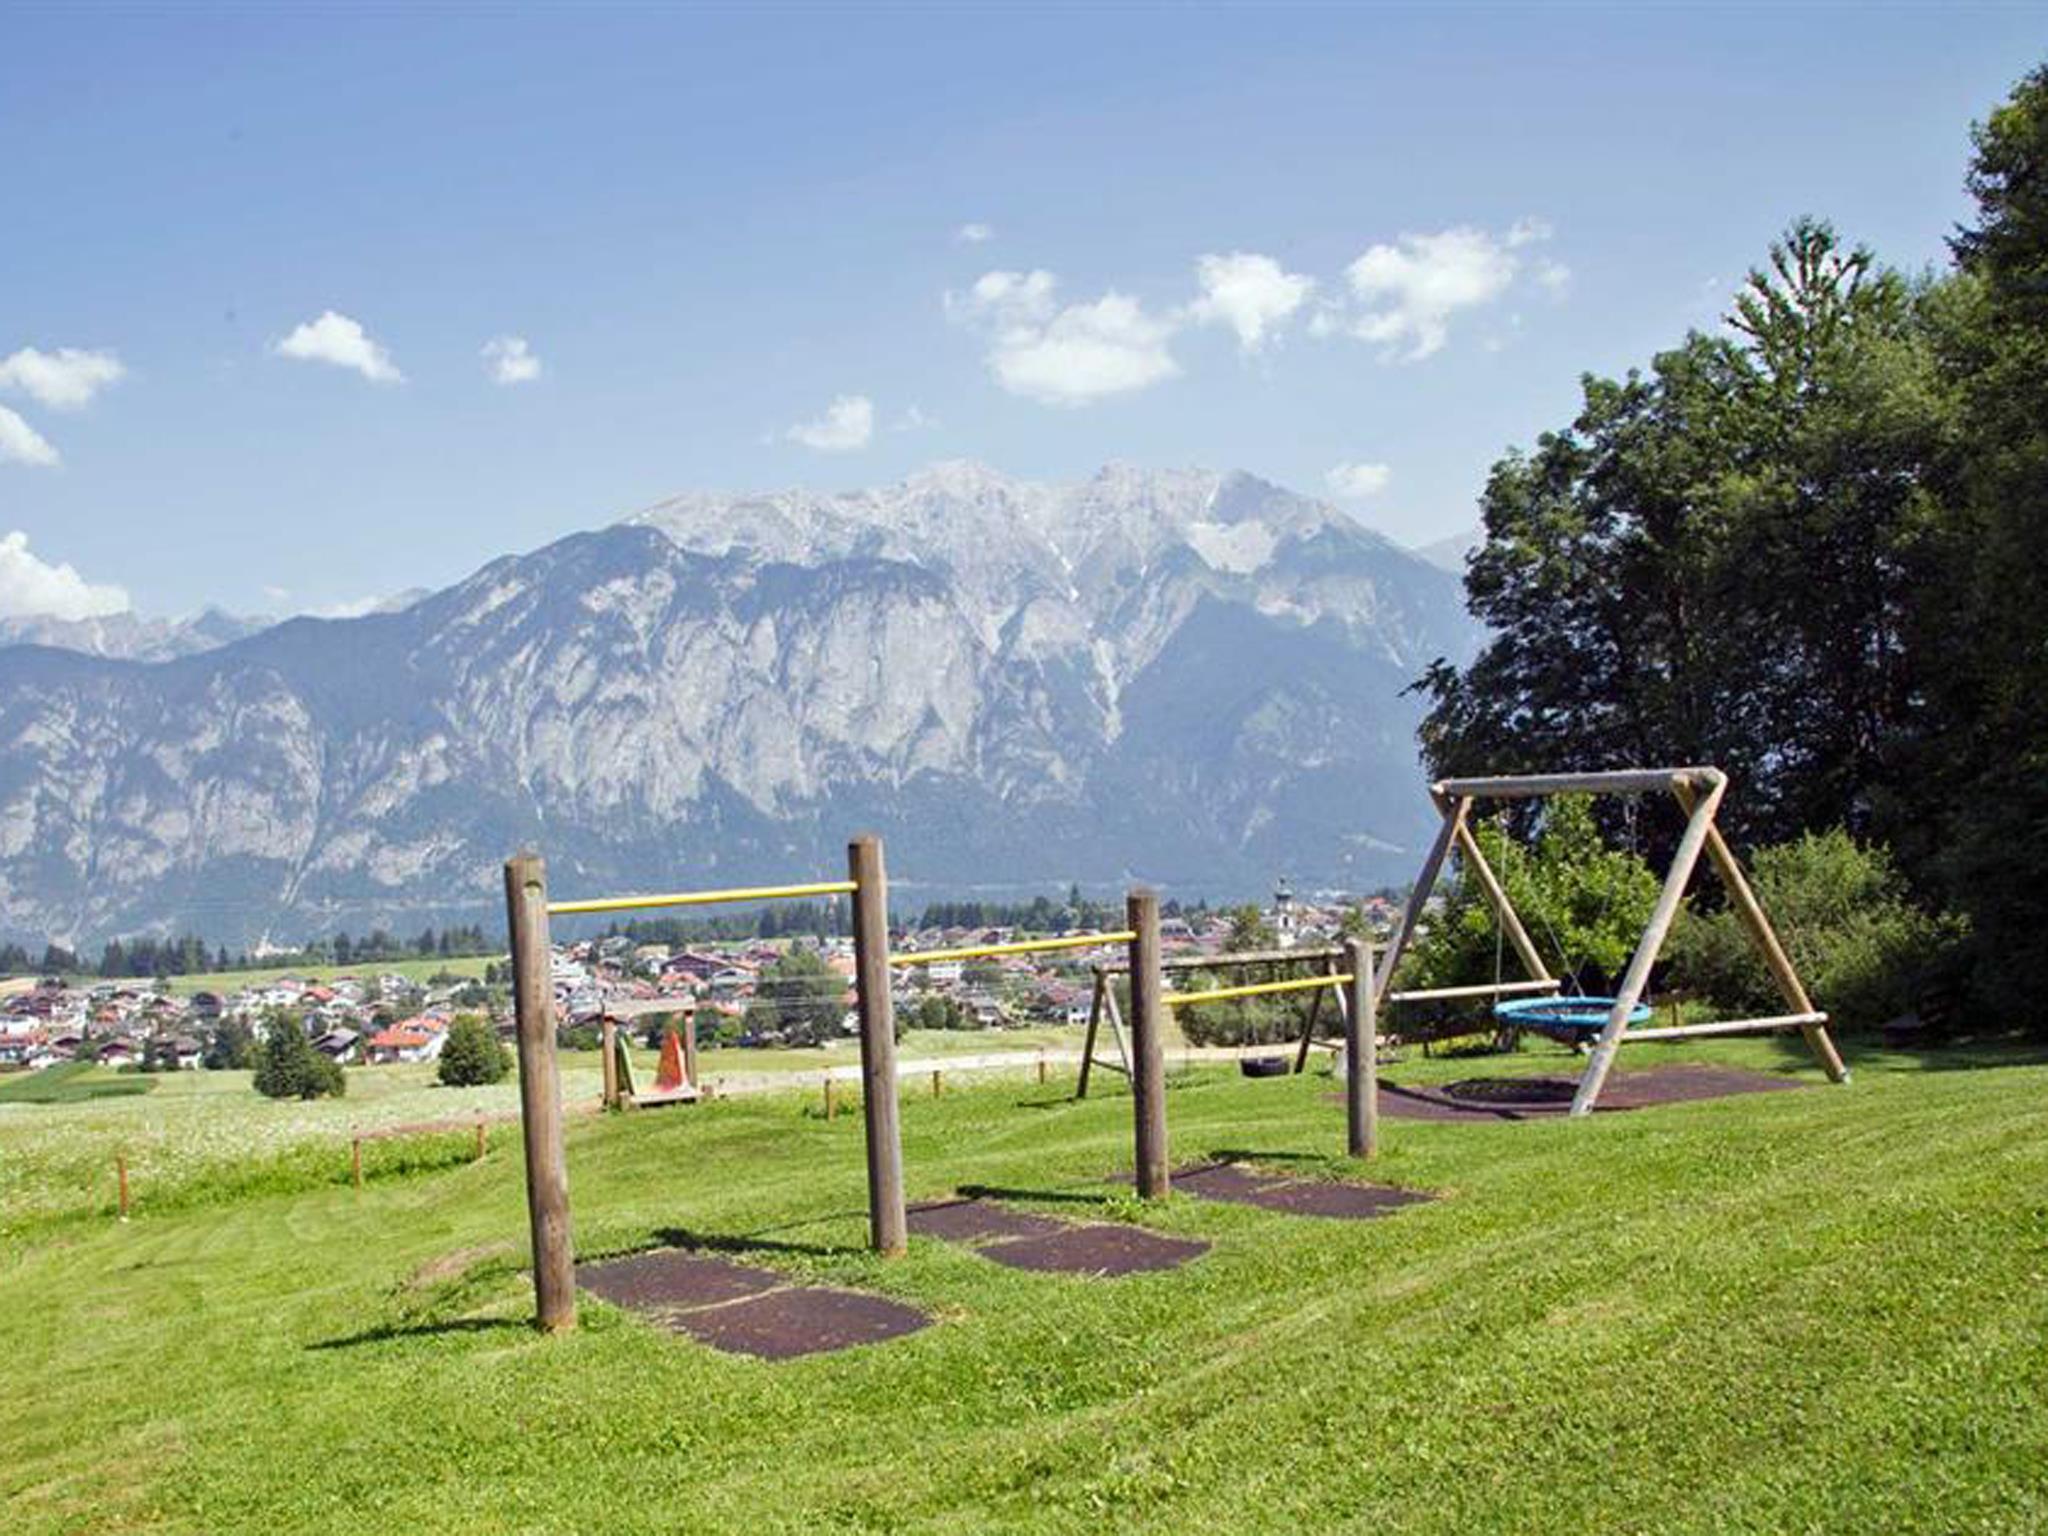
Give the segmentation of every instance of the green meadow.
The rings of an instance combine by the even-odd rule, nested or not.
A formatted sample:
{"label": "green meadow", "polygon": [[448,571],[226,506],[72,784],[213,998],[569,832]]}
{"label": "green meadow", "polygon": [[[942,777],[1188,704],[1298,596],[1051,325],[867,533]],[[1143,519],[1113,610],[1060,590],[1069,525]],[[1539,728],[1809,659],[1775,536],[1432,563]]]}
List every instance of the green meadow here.
{"label": "green meadow", "polygon": [[[921,1238],[896,1262],[865,1254],[860,1116],[824,1120],[813,1095],[790,1093],[568,1122],[576,1242],[584,1258],[690,1240],[802,1277],[872,1290],[923,1307],[934,1326],[881,1345],[776,1364],[721,1354],[588,1297],[574,1334],[533,1333],[517,1138],[503,1134],[482,1162],[430,1143],[367,1181],[275,1179],[153,1209],[146,1192],[126,1225],[97,1210],[15,1222],[0,1260],[0,1356],[16,1389],[0,1395],[0,1488],[11,1532],[912,1531],[2035,1530],[2048,1521],[2048,1064],[2016,1054],[1856,1055],[1856,1082],[1836,1089],[1773,1044],[1637,1052],[1631,1060],[1707,1059],[1789,1072],[1812,1088],[1562,1122],[1387,1123],[1377,1178],[1439,1197],[1372,1223],[1335,1222],[1178,1196],[1149,1208],[1107,1178],[1129,1164],[1129,1102],[1117,1086],[1082,1104],[1018,1075],[903,1100],[912,1196],[988,1186],[1030,1208],[1205,1237],[1213,1250],[1182,1270],[1105,1280],[1007,1270],[965,1248]],[[1315,1175],[1352,1175],[1327,1077],[1256,1081],[1207,1068],[1176,1078],[1168,1099],[1177,1159],[1229,1152]],[[7,1111],[8,1159],[80,1118],[180,1104],[254,1124],[230,1086]],[[1473,1063],[1412,1058],[1389,1073],[1415,1082],[1471,1074]],[[1563,1058],[1530,1052],[1506,1069],[1557,1072]]]}

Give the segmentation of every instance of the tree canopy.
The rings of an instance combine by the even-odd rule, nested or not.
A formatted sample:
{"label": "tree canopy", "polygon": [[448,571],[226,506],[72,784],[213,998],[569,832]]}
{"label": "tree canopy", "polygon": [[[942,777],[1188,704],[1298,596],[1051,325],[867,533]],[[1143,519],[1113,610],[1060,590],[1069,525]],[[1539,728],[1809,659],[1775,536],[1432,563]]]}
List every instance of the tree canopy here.
{"label": "tree canopy", "polygon": [[1467,603],[1494,636],[1468,668],[1438,662],[1425,677],[1424,755],[1442,775],[1698,762],[1723,766],[1737,781],[1722,820],[1739,843],[1783,843],[1832,828],[1891,845],[1918,899],[1952,904],[1973,918],[1990,989],[2010,996],[2048,964],[2035,887],[2048,854],[2048,412],[2048,66],[2040,67],[1976,130],[1968,183],[1977,217],[1953,237],[1954,271],[1901,274],[1814,217],[1795,221],[1750,274],[1717,331],[1694,332],[1621,379],[1585,376],[1577,416],[1494,465],[1482,498],[1486,542],[1467,565]]}

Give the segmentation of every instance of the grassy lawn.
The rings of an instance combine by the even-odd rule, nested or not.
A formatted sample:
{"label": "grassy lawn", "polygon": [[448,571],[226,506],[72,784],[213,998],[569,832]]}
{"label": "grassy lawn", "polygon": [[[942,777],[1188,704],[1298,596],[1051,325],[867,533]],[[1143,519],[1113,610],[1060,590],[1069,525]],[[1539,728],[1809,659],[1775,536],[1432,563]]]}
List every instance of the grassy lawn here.
{"label": "grassy lawn", "polygon": [[0,1104],[30,1104],[53,1105],[83,1103],[94,1099],[134,1096],[152,1091],[156,1085],[155,1077],[141,1074],[117,1074],[85,1061],[67,1061],[37,1071],[0,1076]]}
{"label": "grassy lawn", "polygon": [[[511,1137],[484,1162],[346,1187],[262,1193],[115,1223],[65,1220],[0,1244],[1,1490],[9,1531],[916,1531],[2041,1530],[2048,1512],[2048,1064],[1864,1054],[1853,1086],[1677,1106],[1580,1122],[1389,1123],[1378,1177],[1442,1196],[1377,1223],[1337,1223],[1180,1197],[1146,1210],[1103,1178],[1129,1163],[1129,1104],[1117,1085],[1082,1105],[1015,1078],[904,1101],[905,1150],[914,1196],[976,1183],[1016,1190],[1024,1204],[1210,1238],[1214,1250],[1184,1270],[1106,1282],[1007,1270],[960,1248],[920,1239],[893,1264],[865,1256],[859,1117],[825,1122],[805,1095],[770,1096],[569,1124],[577,1242],[584,1256],[631,1251],[680,1230],[741,1247],[750,1261],[911,1300],[939,1319],[921,1334],[868,1349],[774,1365],[715,1353],[592,1300],[576,1334],[543,1340],[525,1328],[524,1196]],[[1340,1171],[1341,1113],[1320,1077],[1258,1082],[1200,1069],[1168,1095],[1176,1157],[1236,1149],[1309,1171]],[[1738,1042],[1623,1058],[1720,1060],[1814,1075],[1772,1044]],[[1390,1076],[1441,1080],[1499,1066],[1412,1058]],[[167,1090],[135,1103],[10,1111],[94,1116],[178,1102]],[[1558,1071],[1563,1059],[1530,1053],[1516,1069]]]}

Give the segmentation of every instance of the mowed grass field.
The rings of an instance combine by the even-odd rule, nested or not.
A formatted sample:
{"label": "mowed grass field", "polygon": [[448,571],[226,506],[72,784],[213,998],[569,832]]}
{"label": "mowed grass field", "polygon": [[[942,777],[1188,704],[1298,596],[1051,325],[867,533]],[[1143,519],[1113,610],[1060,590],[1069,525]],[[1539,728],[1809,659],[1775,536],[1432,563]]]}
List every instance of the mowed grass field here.
{"label": "mowed grass field", "polygon": [[[349,1068],[343,1100],[273,1102],[254,1093],[249,1072],[118,1073],[109,1068],[68,1064],[46,1073],[0,1076],[0,1242],[47,1222],[113,1211],[117,1196],[116,1155],[126,1157],[136,1203],[160,1210],[240,1198],[256,1190],[297,1188],[348,1180],[353,1134],[466,1117],[502,1118],[518,1111],[517,1080],[460,1090],[439,1086],[432,1063]],[[817,1073],[858,1063],[857,1046],[850,1042],[822,1049],[705,1049],[699,1072],[714,1087],[776,1074]],[[898,1048],[906,1059],[1079,1047],[1079,1031],[908,1032]],[[598,1052],[564,1051],[561,1057],[564,1096],[569,1103],[592,1108],[600,1096],[602,1071]],[[365,1152],[367,1178],[412,1166],[423,1149],[377,1140]],[[637,1082],[651,1085],[658,1065],[658,1051],[631,1048]],[[32,1102],[41,1096],[66,1100],[55,1104]]]}
{"label": "mowed grass field", "polygon": [[[902,1102],[912,1195],[991,1185],[1031,1208],[1209,1238],[1214,1249],[1184,1269],[1107,1281],[1007,1270],[963,1248],[921,1239],[892,1263],[865,1255],[860,1117],[826,1120],[796,1093],[569,1123],[577,1248],[589,1258],[691,1236],[791,1274],[869,1289],[924,1307],[935,1326],[879,1346],[777,1364],[722,1355],[588,1298],[577,1333],[545,1339],[530,1331],[523,1190],[513,1137],[486,1158],[345,1187],[281,1190],[113,1222],[67,1218],[9,1238],[0,1261],[0,1496],[8,1532],[1105,1531],[2027,1531],[2048,1528],[2048,1065],[2023,1055],[1855,1056],[1856,1083],[1833,1089],[1778,1046],[1736,1043],[1636,1051],[1624,1063],[1703,1059],[1792,1072],[1811,1090],[1673,1106],[1576,1122],[1388,1123],[1377,1177],[1440,1196],[1377,1222],[1342,1223],[1180,1197],[1147,1209],[1106,1177],[1129,1166],[1129,1101],[1116,1086],[1080,1105],[1017,1077]],[[1176,1158],[1235,1151],[1308,1173],[1343,1174],[1341,1112],[1324,1077],[1254,1082],[1208,1068],[1177,1080],[1168,1099]],[[1503,1070],[1502,1063],[1409,1060],[1388,1075],[1417,1081]],[[1564,1058],[1530,1053],[1507,1069],[1556,1072]]]}

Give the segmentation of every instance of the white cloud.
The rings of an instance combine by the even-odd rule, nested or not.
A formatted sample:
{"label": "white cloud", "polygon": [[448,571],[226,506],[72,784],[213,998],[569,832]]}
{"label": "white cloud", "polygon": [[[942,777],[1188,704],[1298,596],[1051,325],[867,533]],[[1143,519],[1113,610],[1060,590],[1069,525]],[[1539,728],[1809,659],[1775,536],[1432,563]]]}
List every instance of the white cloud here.
{"label": "white cloud", "polygon": [[1038,269],[1028,273],[993,271],[979,278],[966,298],[947,294],[947,309],[958,320],[986,323],[992,331],[987,361],[996,382],[1007,391],[1049,405],[1080,406],[1109,395],[1142,389],[1180,372],[1167,346],[1176,326],[1172,320],[1146,314],[1140,301],[1110,290],[1097,301],[1058,307],[1054,296],[1056,281],[1051,273]]}
{"label": "white cloud", "polygon": [[1534,276],[1536,282],[1554,297],[1562,298],[1569,289],[1572,276],[1571,269],[1563,263],[1552,260],[1543,260],[1536,265]]}
{"label": "white cloud", "polygon": [[1188,310],[1197,323],[1230,325],[1245,351],[1259,351],[1268,337],[1306,303],[1316,284],[1311,277],[1288,273],[1272,257],[1240,252],[1226,256],[1204,255],[1197,262],[1197,278],[1203,293]]}
{"label": "white cloud", "polygon": [[371,338],[358,321],[329,309],[314,320],[300,324],[272,349],[277,355],[298,360],[315,361],[353,370],[372,382],[389,383],[403,382],[403,377],[383,345]]}
{"label": "white cloud", "polygon": [[1506,245],[1512,249],[1548,240],[1554,235],[1554,228],[1548,220],[1533,216],[1526,216],[1513,224],[1506,237]]}
{"label": "white cloud", "polygon": [[1345,271],[1352,293],[1368,309],[1349,326],[1354,336],[1386,346],[1389,356],[1413,362],[1431,356],[1446,344],[1449,319],[1460,311],[1488,304],[1507,290],[1519,266],[1506,243],[1470,226],[1424,235],[1403,234],[1395,243],[1372,246]]}
{"label": "white cloud", "polygon": [[962,225],[956,230],[954,238],[958,243],[975,244],[985,243],[994,238],[995,231],[991,225],[983,222],[971,222]]}
{"label": "white cloud", "polygon": [[514,335],[505,335],[490,339],[480,351],[492,380],[500,385],[514,385],[529,382],[541,377],[542,362],[532,353],[527,339]]}
{"label": "white cloud", "polygon": [[0,405],[0,463],[12,462],[37,467],[54,467],[61,461],[58,451],[15,411]]}
{"label": "white cloud", "polygon": [[30,552],[27,533],[17,530],[0,537],[0,618],[43,616],[72,621],[126,612],[131,605],[127,592],[119,586],[89,583],[68,563],[50,564]]}
{"label": "white cloud", "polygon": [[939,426],[938,419],[913,402],[903,410],[892,425],[892,430],[900,432],[918,431]]}
{"label": "white cloud", "polygon": [[48,353],[26,346],[0,361],[0,388],[17,390],[54,409],[76,409],[87,405],[100,389],[125,377],[126,369],[111,351],[62,348]]}
{"label": "white cloud", "polygon": [[1325,482],[1334,495],[1347,499],[1366,499],[1384,490],[1391,481],[1391,467],[1383,463],[1365,462],[1344,462],[1335,466],[1326,473]]}
{"label": "white cloud", "polygon": [[945,296],[945,309],[954,319],[967,320],[986,317],[1006,325],[1037,323],[1050,317],[1055,308],[1053,296],[1057,281],[1051,272],[1037,268],[1029,273],[995,270],[983,274],[964,297],[949,291]]}
{"label": "white cloud", "polygon": [[866,447],[872,439],[874,428],[874,405],[865,395],[842,395],[834,398],[820,418],[793,426],[784,434],[787,439],[818,451],[831,452],[851,451]]}

